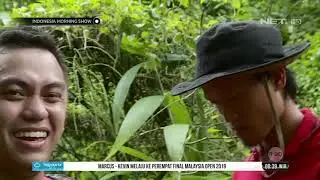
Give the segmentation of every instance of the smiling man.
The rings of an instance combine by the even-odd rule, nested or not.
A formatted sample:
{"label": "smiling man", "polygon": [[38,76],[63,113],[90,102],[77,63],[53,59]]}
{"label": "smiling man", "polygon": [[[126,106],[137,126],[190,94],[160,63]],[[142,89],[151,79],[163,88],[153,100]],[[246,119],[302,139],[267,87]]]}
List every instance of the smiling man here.
{"label": "smiling man", "polygon": [[67,70],[63,62],[56,45],[52,37],[45,33],[34,29],[25,27],[26,28],[11,28],[0,31],[0,145],[0,179],[21,180],[36,180],[53,179],[40,172],[32,172],[31,165],[32,161],[48,161],[52,152],[59,141],[64,130],[66,116],[67,100]]}
{"label": "smiling man", "polygon": [[233,130],[246,146],[253,147],[253,152],[245,161],[271,161],[268,152],[278,147],[284,154],[282,161],[289,162],[289,171],[247,172],[236,172],[232,175],[234,180],[261,180],[265,178],[287,180],[315,180],[320,179],[320,122],[310,109],[305,108],[299,109],[296,103],[297,86],[293,74],[286,66],[295,60],[311,44],[307,42],[289,47],[283,47],[280,31],[272,26],[251,21],[243,21],[241,22],[230,22],[217,25],[205,32],[199,39],[197,43],[197,57],[198,61],[196,79],[176,85],[172,91],[173,95],[178,95],[197,88],[201,86],[208,100],[215,104],[219,111],[231,125]]}

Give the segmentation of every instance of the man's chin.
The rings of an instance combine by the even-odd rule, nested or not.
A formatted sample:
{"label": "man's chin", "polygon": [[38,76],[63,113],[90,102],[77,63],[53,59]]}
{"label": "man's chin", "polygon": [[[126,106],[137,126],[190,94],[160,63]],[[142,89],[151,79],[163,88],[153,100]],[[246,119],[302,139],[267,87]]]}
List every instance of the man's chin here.
{"label": "man's chin", "polygon": [[18,163],[22,166],[26,167],[30,167],[31,169],[32,162],[37,161],[48,161],[49,159],[49,155],[46,153],[30,153],[26,154],[21,154],[17,155],[15,159],[17,162]]}
{"label": "man's chin", "polygon": [[243,138],[240,137],[239,140],[240,138],[240,143],[241,141],[243,145],[249,148],[251,148],[255,146],[256,146],[261,143],[261,141],[253,140],[249,139],[251,140]]}

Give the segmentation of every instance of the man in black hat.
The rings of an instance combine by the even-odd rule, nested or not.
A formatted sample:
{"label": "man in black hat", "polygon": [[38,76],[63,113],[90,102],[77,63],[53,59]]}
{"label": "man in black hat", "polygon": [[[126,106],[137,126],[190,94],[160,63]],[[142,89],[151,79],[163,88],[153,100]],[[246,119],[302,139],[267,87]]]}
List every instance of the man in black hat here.
{"label": "man in black hat", "polygon": [[277,148],[284,152],[283,161],[289,162],[290,167],[288,171],[274,172],[234,172],[233,179],[239,180],[256,180],[265,178],[280,179],[320,179],[320,123],[310,109],[299,109],[295,103],[297,88],[293,74],[286,66],[293,61],[305,50],[310,46],[309,42],[289,47],[282,46],[282,40],[280,31],[272,26],[251,21],[230,22],[217,25],[205,32],[199,39],[197,43],[197,59],[199,60],[196,71],[196,79],[179,84],[172,89],[172,94],[177,95],[201,87],[209,101],[213,103],[231,126],[234,131],[247,146],[253,147],[253,152],[245,161],[269,161],[268,154],[271,148]]}

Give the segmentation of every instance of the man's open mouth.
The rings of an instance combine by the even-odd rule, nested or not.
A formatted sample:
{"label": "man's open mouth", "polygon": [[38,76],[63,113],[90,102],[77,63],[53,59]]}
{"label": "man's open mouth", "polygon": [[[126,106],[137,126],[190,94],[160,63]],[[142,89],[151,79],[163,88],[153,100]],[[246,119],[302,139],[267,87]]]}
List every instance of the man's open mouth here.
{"label": "man's open mouth", "polygon": [[15,137],[21,140],[29,141],[33,141],[42,140],[48,137],[49,133],[50,132],[44,129],[20,129],[14,133],[14,137]]}
{"label": "man's open mouth", "polygon": [[20,131],[15,133],[14,132],[14,136],[19,139],[30,141],[34,141],[43,139],[47,137],[48,137],[48,132],[44,131]]}
{"label": "man's open mouth", "polygon": [[50,133],[49,129],[45,128],[21,128],[14,131],[13,136],[15,137],[15,141],[13,142],[16,142],[17,146],[26,150],[26,149],[33,150],[38,150],[44,147],[48,142],[48,140]]}

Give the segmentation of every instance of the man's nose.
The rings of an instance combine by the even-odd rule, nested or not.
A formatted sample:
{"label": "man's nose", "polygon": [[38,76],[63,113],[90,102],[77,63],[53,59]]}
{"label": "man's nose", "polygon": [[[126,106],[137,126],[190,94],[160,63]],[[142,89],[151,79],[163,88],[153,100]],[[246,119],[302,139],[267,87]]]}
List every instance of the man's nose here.
{"label": "man's nose", "polygon": [[40,121],[47,118],[48,116],[48,112],[45,103],[40,97],[36,96],[32,96],[27,102],[25,105],[25,108],[23,112],[23,116],[25,120],[32,121]]}

